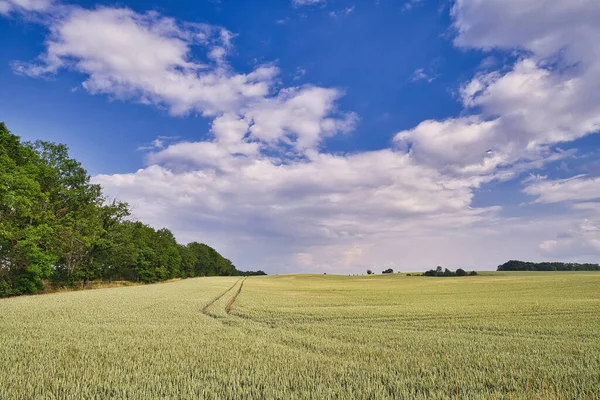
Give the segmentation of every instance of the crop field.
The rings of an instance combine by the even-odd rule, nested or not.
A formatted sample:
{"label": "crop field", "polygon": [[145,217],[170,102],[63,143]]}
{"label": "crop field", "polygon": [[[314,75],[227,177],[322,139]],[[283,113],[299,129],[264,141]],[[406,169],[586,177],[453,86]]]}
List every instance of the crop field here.
{"label": "crop field", "polygon": [[449,278],[409,277],[400,274],[368,276],[292,275],[241,278],[237,277],[198,278],[153,285],[103,289],[0,300],[0,399],[174,399],[178,398],[377,399],[426,399],[447,398],[476,399],[600,399],[600,272],[565,273],[493,273],[471,277]]}

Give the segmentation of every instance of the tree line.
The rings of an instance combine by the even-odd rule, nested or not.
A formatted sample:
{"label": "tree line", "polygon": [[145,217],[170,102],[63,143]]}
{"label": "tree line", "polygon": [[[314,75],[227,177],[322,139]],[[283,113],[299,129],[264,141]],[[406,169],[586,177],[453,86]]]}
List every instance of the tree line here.
{"label": "tree line", "polygon": [[126,203],[107,199],[102,193],[101,186],[91,183],[88,173],[77,160],[69,157],[67,145],[42,141],[22,142],[19,137],[10,133],[5,124],[0,122],[0,297],[5,297],[39,292],[49,285],[56,287],[80,285],[87,286],[91,280],[124,280],[148,283],[177,278],[222,275],[247,275],[266,274],[262,271],[242,272],[213,248],[205,244],[194,242],[184,245],[178,243],[172,233],[166,227],[157,230],[141,222],[129,220],[130,208]]}
{"label": "tree line", "polygon": [[541,262],[537,263],[514,260],[511,260],[498,266],[496,271],[600,271],[600,265],[588,263],[583,264],[575,263],[551,262]]}
{"label": "tree line", "polygon": [[455,271],[452,271],[447,268],[443,269],[440,265],[434,270],[429,270],[423,273],[424,276],[443,277],[466,276],[474,276],[479,274],[475,271],[468,272],[461,268],[459,268]]}

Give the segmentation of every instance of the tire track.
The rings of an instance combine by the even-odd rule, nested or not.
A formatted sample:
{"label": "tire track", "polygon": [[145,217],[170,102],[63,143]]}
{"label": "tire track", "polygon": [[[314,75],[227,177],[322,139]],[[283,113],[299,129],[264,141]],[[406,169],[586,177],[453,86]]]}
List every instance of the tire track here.
{"label": "tire track", "polygon": [[202,309],[201,312],[206,315],[209,315],[207,311],[208,308],[230,291],[242,280],[244,279],[240,278],[233,285],[206,304]]}
{"label": "tire track", "polygon": [[231,309],[237,298],[241,292],[245,281],[248,277],[244,277],[242,281],[238,290],[235,294],[230,300],[226,306],[225,311],[228,315],[230,313]]}

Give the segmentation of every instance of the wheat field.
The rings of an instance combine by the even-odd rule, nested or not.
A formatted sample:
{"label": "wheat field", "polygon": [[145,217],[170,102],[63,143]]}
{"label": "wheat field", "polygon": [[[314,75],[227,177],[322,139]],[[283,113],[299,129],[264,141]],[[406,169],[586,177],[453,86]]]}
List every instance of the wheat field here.
{"label": "wheat field", "polygon": [[435,278],[396,274],[370,276],[288,275],[244,278],[234,277],[198,278],[153,285],[102,289],[0,300],[0,399],[217,399],[386,399],[507,399],[600,399],[600,273],[589,272],[553,273],[488,273],[473,277]]}

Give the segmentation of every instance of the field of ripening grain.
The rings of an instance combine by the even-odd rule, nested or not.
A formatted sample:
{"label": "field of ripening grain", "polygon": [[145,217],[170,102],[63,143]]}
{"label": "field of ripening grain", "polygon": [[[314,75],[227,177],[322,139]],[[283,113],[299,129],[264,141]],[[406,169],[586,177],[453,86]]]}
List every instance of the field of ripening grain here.
{"label": "field of ripening grain", "polygon": [[600,273],[574,272],[570,273],[494,273],[472,277],[440,278],[388,275],[350,277],[315,275],[252,277],[242,280],[237,277],[198,278],[154,285],[84,291],[0,300],[0,399],[62,399],[243,398],[315,399],[326,398],[415,399],[455,398],[468,399],[519,398],[600,399]]}

